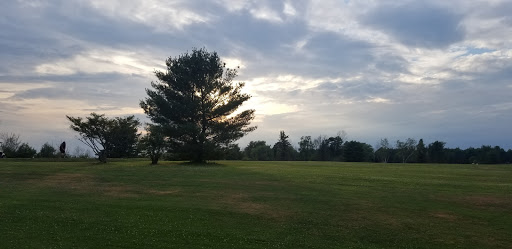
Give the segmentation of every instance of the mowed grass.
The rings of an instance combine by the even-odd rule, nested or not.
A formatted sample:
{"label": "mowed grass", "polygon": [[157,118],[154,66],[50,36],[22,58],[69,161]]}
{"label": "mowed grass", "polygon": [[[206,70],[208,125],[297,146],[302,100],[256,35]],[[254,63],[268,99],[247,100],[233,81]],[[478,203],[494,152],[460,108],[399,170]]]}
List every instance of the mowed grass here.
{"label": "mowed grass", "polygon": [[153,167],[146,161],[120,161],[103,164],[92,162],[45,162],[0,160],[0,248],[480,248],[512,248],[512,165],[431,165],[307,162],[261,162],[223,161],[204,166],[165,162]]}

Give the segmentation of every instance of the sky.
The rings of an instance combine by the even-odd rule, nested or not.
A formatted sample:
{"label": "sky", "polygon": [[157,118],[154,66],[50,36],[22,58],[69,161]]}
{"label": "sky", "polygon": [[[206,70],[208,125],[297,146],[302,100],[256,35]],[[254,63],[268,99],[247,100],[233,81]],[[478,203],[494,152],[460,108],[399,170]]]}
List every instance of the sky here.
{"label": "sky", "polygon": [[259,128],[238,141],[242,148],[250,141],[263,140],[272,145],[277,141],[280,131],[284,130],[296,148],[301,136],[333,136],[344,130],[348,139],[375,145],[383,137],[391,141],[423,138],[426,144],[439,140],[451,148],[479,147],[486,144],[512,149],[512,0],[432,0],[428,1],[330,0],[216,0],[206,1],[184,0],[9,0],[0,2],[0,132],[19,133],[20,139],[38,150],[46,142],[57,146],[63,141],[68,142],[68,150],[81,145],[66,116],[84,117],[94,112],[112,117],[134,115],[144,122],[150,121],[139,106],[151,81],[155,81],[154,70],[165,70],[165,60],[199,48],[216,51],[229,68],[239,67],[236,82],[245,82],[244,91],[253,97],[241,108],[257,110],[254,124]]}

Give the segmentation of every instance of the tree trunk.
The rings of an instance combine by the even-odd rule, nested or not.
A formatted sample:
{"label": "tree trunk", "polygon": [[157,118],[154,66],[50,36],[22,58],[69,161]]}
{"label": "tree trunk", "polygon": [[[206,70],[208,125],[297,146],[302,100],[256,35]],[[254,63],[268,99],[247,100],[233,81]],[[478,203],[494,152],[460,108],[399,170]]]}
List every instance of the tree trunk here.
{"label": "tree trunk", "polygon": [[98,156],[99,156],[98,159],[100,162],[105,163],[107,162],[107,156],[105,150],[101,150]]}

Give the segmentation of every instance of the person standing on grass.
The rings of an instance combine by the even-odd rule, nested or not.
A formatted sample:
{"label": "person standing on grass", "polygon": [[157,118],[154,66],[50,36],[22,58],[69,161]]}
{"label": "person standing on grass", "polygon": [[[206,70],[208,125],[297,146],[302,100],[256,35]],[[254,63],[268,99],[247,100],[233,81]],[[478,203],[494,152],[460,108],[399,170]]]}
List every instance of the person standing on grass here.
{"label": "person standing on grass", "polygon": [[66,144],[64,140],[60,145],[59,149],[61,154],[61,157],[64,158],[66,153],[65,154],[66,148]]}

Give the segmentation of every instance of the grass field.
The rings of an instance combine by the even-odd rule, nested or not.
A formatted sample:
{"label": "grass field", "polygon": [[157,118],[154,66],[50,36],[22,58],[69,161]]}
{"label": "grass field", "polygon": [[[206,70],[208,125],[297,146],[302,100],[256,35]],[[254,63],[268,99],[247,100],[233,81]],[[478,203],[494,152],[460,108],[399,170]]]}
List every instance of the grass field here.
{"label": "grass field", "polygon": [[512,165],[435,165],[304,162],[249,162],[223,161],[212,165],[202,166],[163,162],[157,166],[150,166],[147,161],[121,161],[99,164],[92,162],[43,162],[0,160],[0,248],[479,248],[512,248]]}

